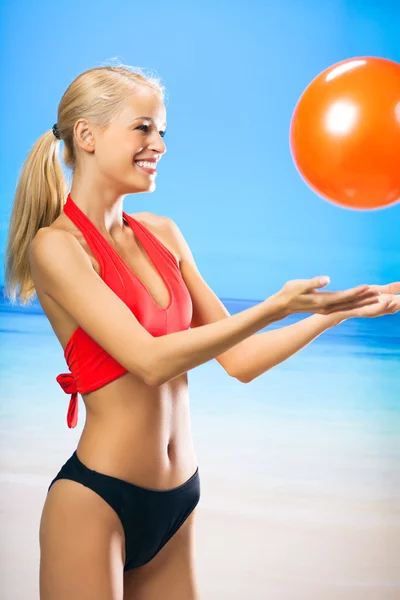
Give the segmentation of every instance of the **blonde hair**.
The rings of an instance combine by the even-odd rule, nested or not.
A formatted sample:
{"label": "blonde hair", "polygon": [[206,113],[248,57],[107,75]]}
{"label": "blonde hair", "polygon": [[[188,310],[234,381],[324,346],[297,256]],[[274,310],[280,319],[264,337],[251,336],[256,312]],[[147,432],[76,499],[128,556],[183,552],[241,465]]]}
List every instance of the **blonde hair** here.
{"label": "blonde hair", "polygon": [[[49,226],[62,212],[68,193],[67,181],[64,175],[59,155],[59,142],[51,128],[34,143],[22,167],[18,181],[13,203],[5,257],[5,278],[4,297],[9,299],[13,305],[18,301],[24,305],[31,302],[35,294],[35,287],[30,273],[29,254],[29,246],[40,228]],[[119,113],[128,94],[143,85],[152,88],[164,102],[165,89],[160,79],[152,73],[146,75],[142,69],[120,64],[116,66],[108,65],[93,68],[82,73],[70,84],[61,99],[58,109],[57,127],[64,146],[62,157],[66,166],[74,172],[76,167],[77,153],[74,136],[74,125],[79,118],[86,118],[100,128],[106,128]]]}

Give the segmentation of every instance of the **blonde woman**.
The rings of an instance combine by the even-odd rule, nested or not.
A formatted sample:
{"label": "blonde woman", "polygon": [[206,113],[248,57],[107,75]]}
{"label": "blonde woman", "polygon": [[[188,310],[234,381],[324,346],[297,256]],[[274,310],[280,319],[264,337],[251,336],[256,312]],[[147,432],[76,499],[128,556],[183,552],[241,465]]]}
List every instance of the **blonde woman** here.
{"label": "blonde woman", "polygon": [[[35,143],[21,171],[12,214],[7,250],[6,289],[11,301],[29,302],[35,292],[64,351],[69,370],[56,378],[70,399],[66,423],[75,428],[78,418],[78,392],[86,405],[86,420],[77,448],[50,484],[40,523],[40,600],[194,600],[199,598],[193,555],[193,521],[200,495],[200,481],[196,455],[191,436],[187,372],[215,357],[230,376],[246,383],[293,354],[328,328],[351,316],[387,314],[398,309],[390,290],[366,285],[336,293],[315,291],[327,284],[327,279],[289,281],[276,295],[232,317],[203,279],[184,237],[172,219],[145,212],[128,215],[122,210],[125,195],[154,191],[158,163],[165,153],[166,111],[162,86],[158,80],[126,66],[103,66],[81,73],[66,90],[58,109],[58,122]],[[293,313],[319,313],[282,330],[255,335],[262,328]],[[63,160],[72,171],[72,184],[69,193],[58,156],[60,138],[64,141]]]}

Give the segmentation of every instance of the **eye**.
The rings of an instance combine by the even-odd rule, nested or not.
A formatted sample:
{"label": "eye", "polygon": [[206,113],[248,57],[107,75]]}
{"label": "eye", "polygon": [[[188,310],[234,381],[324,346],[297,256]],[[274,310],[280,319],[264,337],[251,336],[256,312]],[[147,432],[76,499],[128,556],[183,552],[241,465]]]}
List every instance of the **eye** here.
{"label": "eye", "polygon": [[143,131],[147,133],[149,128],[149,125],[145,124],[141,125],[140,125],[135,129],[142,129]]}
{"label": "eye", "polygon": [[[143,125],[139,125],[136,129],[141,129],[144,133],[148,133],[149,129],[152,126],[145,124],[141,124]],[[159,131],[159,133],[162,138],[165,136],[166,132],[164,131]]]}

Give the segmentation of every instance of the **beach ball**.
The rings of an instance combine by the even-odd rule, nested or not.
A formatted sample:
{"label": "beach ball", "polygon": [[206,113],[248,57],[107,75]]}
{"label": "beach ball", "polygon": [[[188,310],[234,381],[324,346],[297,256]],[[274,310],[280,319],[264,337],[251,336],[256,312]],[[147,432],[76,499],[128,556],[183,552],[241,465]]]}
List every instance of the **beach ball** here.
{"label": "beach ball", "polygon": [[360,57],[341,61],[322,72],[310,83],[301,96],[293,112],[290,127],[290,146],[293,159],[298,170],[306,182],[317,194],[338,205],[353,209],[375,209],[385,207],[397,202],[400,197],[400,64],[387,59],[375,57]]}

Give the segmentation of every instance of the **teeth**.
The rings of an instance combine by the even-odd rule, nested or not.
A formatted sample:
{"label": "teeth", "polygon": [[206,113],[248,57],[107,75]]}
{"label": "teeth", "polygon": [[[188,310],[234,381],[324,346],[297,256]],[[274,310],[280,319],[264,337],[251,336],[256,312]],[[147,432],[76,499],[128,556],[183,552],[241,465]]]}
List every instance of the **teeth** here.
{"label": "teeth", "polygon": [[155,167],[156,163],[145,161],[135,161],[139,166],[151,169],[155,169]]}

